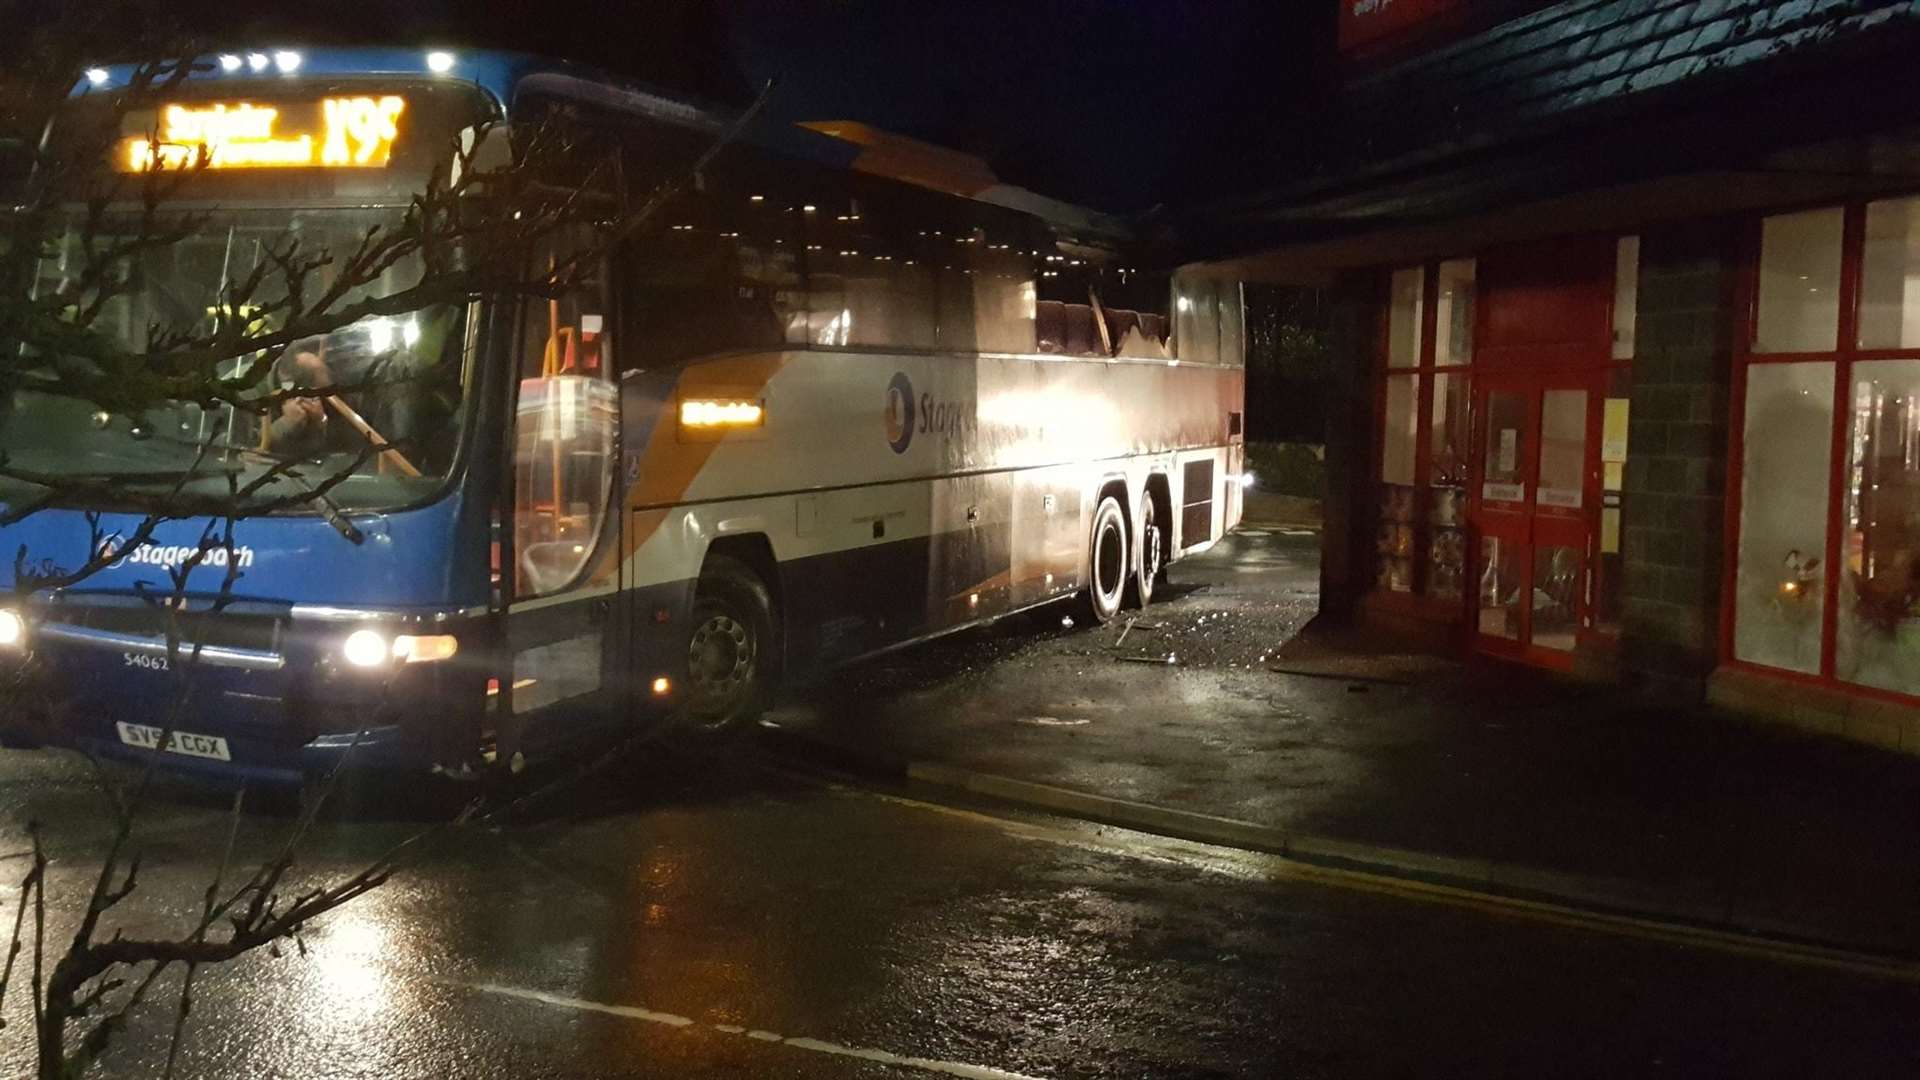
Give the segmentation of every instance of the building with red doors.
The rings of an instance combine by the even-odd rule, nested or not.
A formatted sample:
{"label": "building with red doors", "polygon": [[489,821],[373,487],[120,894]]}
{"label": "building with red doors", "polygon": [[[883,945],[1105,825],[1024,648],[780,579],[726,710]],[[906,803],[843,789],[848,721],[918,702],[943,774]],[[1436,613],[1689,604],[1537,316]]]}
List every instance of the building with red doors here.
{"label": "building with red doors", "polygon": [[1912,78],[1920,3],[1877,0],[1565,0],[1556,4],[1426,0],[1338,0],[1336,76],[1316,102],[1318,143],[1271,165],[1260,189],[1189,211],[1174,224],[1182,244],[1222,277],[1320,287],[1335,299],[1337,364],[1330,396],[1323,606],[1433,645],[1695,694],[1847,736],[1920,752],[1920,97]]}

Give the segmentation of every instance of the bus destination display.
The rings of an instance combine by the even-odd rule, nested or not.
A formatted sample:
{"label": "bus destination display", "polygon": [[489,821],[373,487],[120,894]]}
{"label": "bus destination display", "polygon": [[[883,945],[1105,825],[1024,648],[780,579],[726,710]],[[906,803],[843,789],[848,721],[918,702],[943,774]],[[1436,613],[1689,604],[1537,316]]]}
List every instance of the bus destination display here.
{"label": "bus destination display", "polygon": [[162,107],[144,134],[125,138],[115,159],[118,169],[129,172],[198,167],[204,153],[207,168],[223,170],[290,168],[382,168],[389,163],[407,101],[398,95],[326,97],[315,102],[267,105],[242,102],[171,104]]}

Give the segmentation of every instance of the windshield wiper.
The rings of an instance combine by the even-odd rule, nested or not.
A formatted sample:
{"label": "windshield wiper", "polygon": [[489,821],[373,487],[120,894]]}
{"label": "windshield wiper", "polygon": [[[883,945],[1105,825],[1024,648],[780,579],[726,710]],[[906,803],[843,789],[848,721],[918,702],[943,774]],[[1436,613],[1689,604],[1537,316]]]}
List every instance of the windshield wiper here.
{"label": "windshield wiper", "polygon": [[364,534],[346,515],[340,506],[325,492],[317,488],[293,471],[287,469],[277,475],[295,483],[307,494],[309,501],[316,506],[324,520],[350,542],[358,546],[364,541]]}

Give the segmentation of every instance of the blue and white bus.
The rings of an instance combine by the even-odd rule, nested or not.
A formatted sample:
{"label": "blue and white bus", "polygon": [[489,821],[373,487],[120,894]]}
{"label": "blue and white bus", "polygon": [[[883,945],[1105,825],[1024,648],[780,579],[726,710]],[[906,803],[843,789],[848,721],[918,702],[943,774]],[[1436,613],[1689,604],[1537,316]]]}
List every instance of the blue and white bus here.
{"label": "blue and white bus", "polygon": [[[1238,522],[1242,455],[1241,299],[1238,284],[1152,273],[1128,261],[1116,222],[999,183],[981,162],[849,122],[747,128],[563,297],[532,300],[479,296],[358,322],[271,360],[262,383],[323,387],[362,371],[402,373],[384,392],[303,397],[268,415],[192,401],[134,417],[31,387],[0,403],[1,501],[16,506],[45,492],[20,476],[60,474],[223,491],[231,475],[298,457],[315,477],[353,470],[323,497],[301,500],[294,479],[271,484],[277,511],[248,518],[190,575],[180,624],[197,652],[186,706],[160,756],[169,767],[292,781],[335,764],[451,769],[554,750],[611,727],[652,722],[721,729],[751,718],[781,679],[1074,595],[1096,623],[1151,597],[1168,564],[1209,544]],[[720,111],[571,65],[521,55],[390,50],[292,50],[210,57],[155,113],[130,120],[116,154],[133,171],[193,145],[215,156],[176,196],[204,210],[194,235],[143,254],[108,321],[133,349],[151,327],[211,312],[225,283],[244,279],[279,237],[338,247],[401,211],[463,136],[561,114],[603,136],[622,184],[642,195],[689,169],[732,121]],[[70,498],[0,530],[0,580],[16,586],[21,568],[70,569],[106,547],[106,568],[56,593],[20,595],[0,610],[0,652],[37,662],[51,689],[29,728],[106,755],[152,756],[174,685],[158,596],[208,527],[188,515],[129,545],[139,514]],[[80,254],[56,244],[41,264],[46,281],[74,273]],[[92,71],[88,95],[110,94],[125,70]],[[209,438],[234,454],[198,475]],[[401,288],[419,268],[397,265],[375,287]]]}

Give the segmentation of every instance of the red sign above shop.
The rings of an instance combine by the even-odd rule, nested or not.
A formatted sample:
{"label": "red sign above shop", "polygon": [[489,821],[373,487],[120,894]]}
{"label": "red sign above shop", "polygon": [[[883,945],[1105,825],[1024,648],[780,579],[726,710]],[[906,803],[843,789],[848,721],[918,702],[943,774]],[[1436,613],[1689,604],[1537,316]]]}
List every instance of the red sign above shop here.
{"label": "red sign above shop", "polygon": [[1338,46],[1341,52],[1346,53],[1362,48],[1464,6],[1467,0],[1339,0]]}

